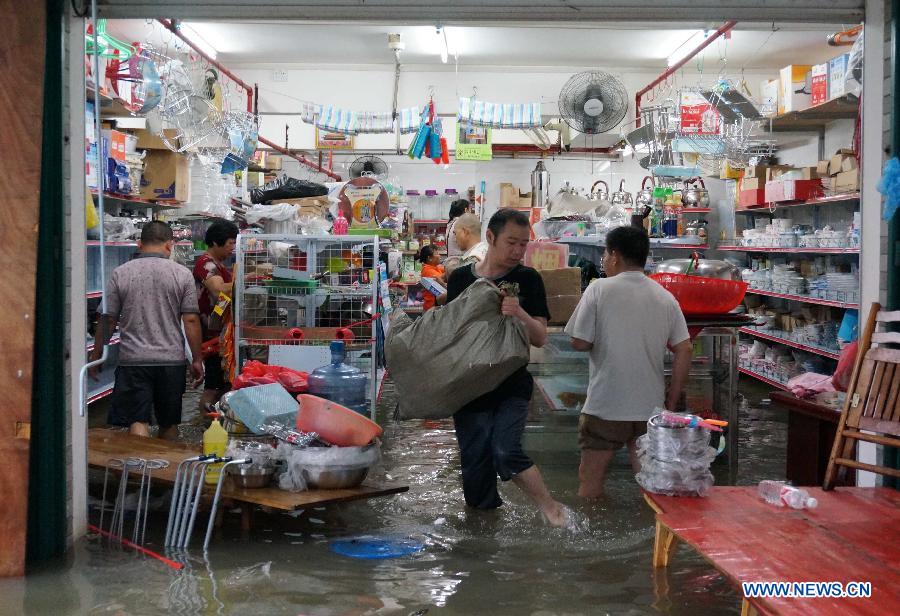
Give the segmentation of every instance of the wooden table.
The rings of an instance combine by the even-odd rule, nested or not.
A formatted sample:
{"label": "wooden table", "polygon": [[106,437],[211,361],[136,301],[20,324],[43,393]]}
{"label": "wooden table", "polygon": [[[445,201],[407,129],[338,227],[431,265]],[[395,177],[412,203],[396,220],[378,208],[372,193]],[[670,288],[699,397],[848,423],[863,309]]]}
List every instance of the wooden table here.
{"label": "wooden table", "polygon": [[789,392],[774,391],[769,394],[772,404],[788,409],[788,431],[786,463],[786,478],[797,486],[822,486],[836,431],[841,410],[828,407],[806,400],[799,399]]}
{"label": "wooden table", "polygon": [[742,582],[872,582],[872,598],[743,598],[742,614],[816,614],[840,616],[851,614],[881,615],[900,612],[900,492],[887,488],[865,488],[841,487],[827,493],[816,487],[808,490],[819,501],[814,510],[790,510],[768,505],[757,496],[756,486],[742,487],[714,487],[707,498],[671,497],[645,493],[644,498],[657,515],[653,567],[666,567],[679,540],[689,544],[738,588]]}
{"label": "wooden table", "polygon": [[[199,453],[196,446],[153,438],[142,437],[103,428],[89,429],[88,438],[88,466],[103,469],[111,458],[137,457],[147,459],[165,459],[170,463],[167,468],[152,472],[152,481],[173,484],[178,463]],[[386,486],[362,485],[356,488],[336,489],[311,489],[300,492],[291,492],[272,487],[252,489],[235,488],[227,477],[223,484],[221,498],[229,499],[245,505],[257,505],[280,511],[287,511],[348,501],[389,495],[408,491],[408,486]],[[249,507],[244,507],[244,527],[249,527]],[[205,487],[205,492],[211,496],[215,490],[215,485]]]}

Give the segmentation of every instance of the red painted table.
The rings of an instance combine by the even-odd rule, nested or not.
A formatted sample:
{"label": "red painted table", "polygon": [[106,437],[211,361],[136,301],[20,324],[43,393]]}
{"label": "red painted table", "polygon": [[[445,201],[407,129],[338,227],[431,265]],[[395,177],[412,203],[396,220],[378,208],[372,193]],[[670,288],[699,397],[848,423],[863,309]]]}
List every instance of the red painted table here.
{"label": "red painted table", "polygon": [[657,515],[653,567],[665,567],[679,539],[691,546],[740,589],[741,582],[871,582],[872,598],[743,598],[742,614],[819,614],[841,616],[852,614],[880,615],[900,612],[900,492],[887,488],[841,487],[827,493],[816,487],[808,490],[818,501],[818,507],[812,510],[795,510],[772,507],[757,497],[756,486],[741,487],[714,487],[707,498],[670,497],[645,493],[645,499]]}

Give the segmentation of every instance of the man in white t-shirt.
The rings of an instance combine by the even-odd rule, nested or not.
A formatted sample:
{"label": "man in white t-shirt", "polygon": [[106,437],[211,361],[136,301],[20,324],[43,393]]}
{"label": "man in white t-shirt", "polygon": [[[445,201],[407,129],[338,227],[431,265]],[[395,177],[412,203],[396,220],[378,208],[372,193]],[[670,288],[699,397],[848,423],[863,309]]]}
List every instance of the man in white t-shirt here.
{"label": "man in white t-shirt", "polygon": [[[581,451],[578,496],[590,498],[602,497],[606,470],[616,451],[627,445],[635,473],[640,469],[636,456],[636,439],[646,432],[646,422],[658,406],[674,410],[687,379],[691,361],[692,347],[683,313],[674,297],[660,285],[643,274],[649,250],[649,240],[645,231],[636,227],[620,227],[608,232],[602,266],[608,277],[595,281],[588,287],[565,328],[574,350],[590,352],[588,393],[579,421],[579,444]],[[668,395],[665,390],[664,359],[667,346],[675,353]]]}

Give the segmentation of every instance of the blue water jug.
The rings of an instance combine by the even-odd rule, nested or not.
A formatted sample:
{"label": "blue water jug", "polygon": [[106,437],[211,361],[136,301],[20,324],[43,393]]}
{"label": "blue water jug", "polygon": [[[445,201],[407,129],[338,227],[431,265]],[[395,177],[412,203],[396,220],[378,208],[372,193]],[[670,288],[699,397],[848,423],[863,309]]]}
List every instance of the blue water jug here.
{"label": "blue water jug", "polygon": [[330,364],[317,368],[310,373],[308,379],[309,393],[329,400],[365,415],[369,416],[369,407],[366,401],[366,392],[369,379],[359,368],[343,363],[345,358],[345,347],[343,341],[333,341],[330,346],[332,360]]}

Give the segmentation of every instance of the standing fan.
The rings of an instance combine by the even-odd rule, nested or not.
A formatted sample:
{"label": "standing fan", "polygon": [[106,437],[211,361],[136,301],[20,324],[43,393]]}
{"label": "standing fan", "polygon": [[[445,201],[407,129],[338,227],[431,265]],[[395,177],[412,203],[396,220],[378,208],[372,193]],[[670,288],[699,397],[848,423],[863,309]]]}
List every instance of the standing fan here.
{"label": "standing fan", "polygon": [[388,172],[389,168],[386,162],[380,158],[372,155],[367,155],[355,159],[350,165],[349,174],[351,178],[357,178],[365,176],[385,176]]}
{"label": "standing fan", "polygon": [[559,98],[559,111],[566,123],[580,133],[593,135],[606,132],[617,126],[625,117],[628,107],[628,94],[623,84],[611,74],[600,71],[587,71],[573,75],[562,88]]}

